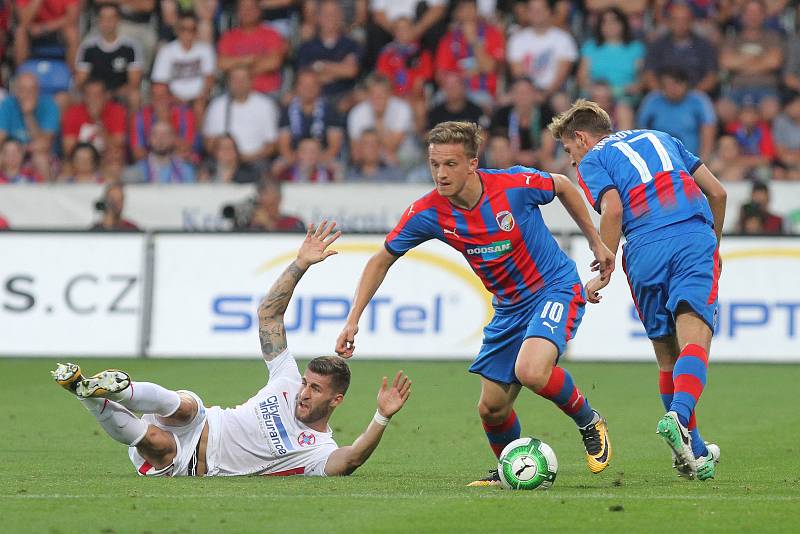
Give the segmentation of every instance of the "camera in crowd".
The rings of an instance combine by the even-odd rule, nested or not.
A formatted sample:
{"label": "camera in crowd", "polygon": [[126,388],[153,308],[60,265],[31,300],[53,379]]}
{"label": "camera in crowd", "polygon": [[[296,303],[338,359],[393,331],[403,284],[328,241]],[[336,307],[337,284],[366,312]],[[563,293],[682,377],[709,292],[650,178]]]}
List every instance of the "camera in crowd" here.
{"label": "camera in crowd", "polygon": [[281,213],[282,194],[281,189],[281,182],[268,178],[264,178],[257,184],[255,194],[237,203],[233,203],[223,206],[222,211],[223,218],[231,220],[231,230],[238,231],[242,230],[274,232],[305,232],[305,225],[299,218]]}
{"label": "camera in crowd", "polygon": [[249,228],[255,210],[257,205],[258,199],[258,195],[253,195],[240,202],[224,205],[222,209],[222,217],[231,221],[233,230],[243,230]]}

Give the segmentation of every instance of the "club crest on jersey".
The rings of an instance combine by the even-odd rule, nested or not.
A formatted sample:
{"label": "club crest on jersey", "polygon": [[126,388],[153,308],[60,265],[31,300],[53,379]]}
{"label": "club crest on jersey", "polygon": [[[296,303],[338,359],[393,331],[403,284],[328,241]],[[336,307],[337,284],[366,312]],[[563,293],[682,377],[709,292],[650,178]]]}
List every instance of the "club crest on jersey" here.
{"label": "club crest on jersey", "polygon": [[316,438],[314,434],[309,434],[302,432],[297,439],[298,444],[302,447],[307,446],[314,446]]}
{"label": "club crest on jersey", "polygon": [[513,229],[515,225],[515,221],[511,212],[507,211],[500,211],[496,216],[496,221],[500,229],[504,231],[509,232]]}

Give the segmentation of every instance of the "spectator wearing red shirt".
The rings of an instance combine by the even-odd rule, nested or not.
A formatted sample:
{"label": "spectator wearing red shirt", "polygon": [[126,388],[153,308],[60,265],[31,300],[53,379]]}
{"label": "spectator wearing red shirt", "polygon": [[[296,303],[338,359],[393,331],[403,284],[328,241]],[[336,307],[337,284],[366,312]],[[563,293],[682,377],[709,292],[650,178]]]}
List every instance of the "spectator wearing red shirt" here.
{"label": "spectator wearing red shirt", "polygon": [[727,132],[735,138],[741,148],[743,164],[749,169],[766,166],[770,164],[776,157],[777,153],[773,140],[770,124],[760,117],[758,109],[753,102],[747,101],[741,108],[738,120],[730,125]]}
{"label": "spectator wearing red shirt", "polygon": [[52,44],[59,36],[66,48],[66,64],[74,65],[79,42],[79,0],[15,0],[17,27],[15,31],[14,58],[17,66],[22,65],[31,55],[32,47],[39,43],[47,43]]}
{"label": "spectator wearing red shirt", "polygon": [[124,209],[124,189],[122,184],[115,183],[107,186],[104,195],[102,202],[98,204],[98,209],[101,209],[103,213],[101,220],[94,224],[90,229],[94,231],[139,231],[139,228],[132,222],[122,217]]}
{"label": "spectator wearing red shirt", "polygon": [[126,111],[123,106],[111,100],[105,82],[101,79],[94,78],[87,81],[83,87],[83,102],[74,104],[68,107],[64,114],[62,121],[63,147],[66,154],[71,154],[74,147],[80,142],[91,143],[100,153],[112,145],[120,147],[124,146],[126,126]]}
{"label": "spectator wearing red shirt", "polygon": [[305,232],[305,225],[301,220],[295,217],[281,213],[281,204],[282,200],[281,183],[270,179],[265,179],[257,186],[257,200],[247,228],[254,231],[275,232]]}
{"label": "spectator wearing red shirt", "polygon": [[224,33],[218,42],[218,67],[226,73],[235,67],[242,66],[250,69],[253,74],[253,89],[263,93],[277,93],[281,86],[281,69],[287,50],[286,42],[278,32],[266,26],[260,24],[260,10],[256,0],[239,0],[237,7],[239,26]]}
{"label": "spectator wearing red shirt", "polygon": [[9,229],[9,225],[7,221],[4,217],[0,216],[0,230],[5,230]]}
{"label": "spectator wearing red shirt", "polygon": [[415,40],[419,40],[424,48],[434,51],[441,37],[445,33],[449,2],[445,0],[369,0],[369,15],[366,30],[365,59],[363,65],[364,71],[371,71],[376,61],[375,56],[386,43],[390,42],[393,29],[392,25],[394,21],[401,17],[406,17],[414,20],[413,31]]}
{"label": "spectator wearing red shirt", "polygon": [[3,1],[0,4],[0,57],[6,57],[6,47],[9,42],[8,34],[11,28],[11,22],[13,6],[10,6],[11,2]]}
{"label": "spectator wearing red shirt", "polygon": [[[743,221],[746,219],[748,212],[756,212],[760,218],[762,226],[761,233],[768,234],[779,235],[784,233],[784,222],[783,218],[771,212],[769,207],[770,201],[770,194],[768,185],[765,182],[756,180],[752,185],[750,202],[742,206],[740,212],[740,226],[744,227]],[[743,227],[740,231],[744,231]]]}
{"label": "spectator wearing red shirt", "polygon": [[154,124],[163,121],[171,124],[176,136],[176,151],[183,158],[195,162],[199,157],[200,148],[196,130],[196,117],[191,107],[185,104],[176,102],[167,85],[161,84],[154,84],[151,89],[151,102],[140,110],[131,116],[129,127],[129,143],[134,159],[139,160],[146,158],[149,150],[151,130]]}
{"label": "spectator wearing red shirt", "polygon": [[40,183],[44,181],[41,175],[38,175],[31,166],[25,163],[25,148],[21,142],[14,138],[9,137],[2,141],[0,145],[0,184],[19,183]]}
{"label": "spectator wearing red shirt", "polygon": [[475,0],[460,0],[455,8],[453,28],[440,41],[437,49],[435,62],[437,72],[459,71],[464,77],[468,85],[470,98],[483,106],[492,104],[497,89],[498,73],[502,67],[505,56],[505,42],[502,30],[482,20]]}
{"label": "spectator wearing red shirt", "polygon": [[378,58],[377,70],[389,78],[393,83],[394,94],[401,97],[418,97],[422,95],[424,84],[433,78],[433,59],[431,53],[427,50],[422,49],[418,42],[414,41],[412,20],[402,17],[394,21],[393,28],[394,40],[382,49]]}

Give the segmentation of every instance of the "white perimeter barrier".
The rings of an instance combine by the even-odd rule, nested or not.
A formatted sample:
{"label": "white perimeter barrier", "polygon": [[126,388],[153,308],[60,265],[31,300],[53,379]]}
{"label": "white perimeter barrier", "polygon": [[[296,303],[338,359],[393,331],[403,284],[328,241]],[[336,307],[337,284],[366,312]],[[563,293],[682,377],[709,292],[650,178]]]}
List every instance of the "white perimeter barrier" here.
{"label": "white perimeter barrier", "polygon": [[54,234],[0,233],[0,354],[12,355],[99,356],[119,355],[132,356],[141,354],[140,328],[145,309],[142,304],[145,258],[146,235]]}
{"label": "white perimeter barrier", "polygon": [[[308,222],[334,218],[344,230],[351,231],[384,233],[393,228],[408,205],[431,189],[429,184],[285,184],[284,189],[283,210]],[[254,186],[227,184],[198,184],[152,185],[127,185],[125,216],[145,230],[219,230],[228,228],[229,223],[220,216],[223,206],[244,201],[253,195]],[[102,195],[102,186],[77,184],[24,185],[4,185],[0,187],[0,213],[14,229],[86,229],[99,218],[93,205]],[[778,214],[787,215],[800,210],[800,184],[778,182],[771,184],[772,208]],[[551,231],[561,233],[577,232],[578,228],[557,200],[542,207],[542,213]],[[738,206],[749,197],[750,186],[746,183],[727,183],[729,212],[724,230],[734,232],[738,219]],[[590,210],[591,215],[598,221],[595,212]]]}
{"label": "white perimeter barrier", "polygon": [[[259,357],[257,311],[258,302],[294,256],[300,237],[257,234],[168,234],[140,235],[0,233],[0,355],[145,355],[155,357]],[[480,347],[481,331],[492,315],[488,294],[460,255],[439,242],[425,243],[395,263],[375,299],[362,317],[356,349],[361,356],[377,357],[470,359]],[[788,238],[725,238],[722,247],[724,267],[720,285],[719,327],[712,351],[714,361],[800,362],[800,240]],[[299,284],[285,317],[289,343],[294,353],[304,357],[333,353],[334,342],[343,324],[357,280],[368,257],[382,246],[382,236],[349,236],[336,243],[340,254],[311,269]],[[619,268],[599,305],[589,305],[578,335],[570,344],[569,358],[584,360],[653,360],[652,350],[635,313],[623,272]],[[590,255],[583,238],[572,238],[571,252],[585,281],[589,276]]]}

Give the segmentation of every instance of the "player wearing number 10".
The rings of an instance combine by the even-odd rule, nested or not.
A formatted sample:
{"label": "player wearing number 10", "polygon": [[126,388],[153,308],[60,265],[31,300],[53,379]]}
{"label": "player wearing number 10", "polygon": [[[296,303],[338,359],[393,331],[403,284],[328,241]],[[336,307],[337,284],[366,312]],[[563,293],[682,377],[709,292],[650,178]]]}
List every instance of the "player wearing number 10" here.
{"label": "player wearing number 10", "polygon": [[[662,401],[668,413],[657,424],[657,431],[673,451],[673,465],[681,476],[703,480],[713,477],[720,449],[703,441],[696,427],[694,411],[706,381],[710,344],[717,317],[717,287],[721,267],[718,248],[725,214],[726,193],[721,184],[699,159],[687,150],[680,141],[663,132],[651,130],[629,130],[613,133],[609,115],[594,102],[579,100],[568,110],[554,119],[550,127],[554,137],[562,142],[578,171],[579,181],[590,204],[601,214],[600,235],[610,251],[617,252],[621,230],[626,238],[622,262],[639,316],[654,347],[660,370],[659,383]],[[601,299],[599,291],[609,283],[611,277],[597,277],[586,284],[587,300],[596,303]]]}
{"label": "player wearing number 10", "polygon": [[[412,248],[434,238],[461,252],[473,270],[494,297],[495,316],[484,330],[483,346],[469,370],[481,376],[482,389],[478,409],[491,448],[498,457],[506,445],[520,437],[520,424],[512,407],[523,385],[553,402],[575,422],[583,438],[588,468],[595,474],[606,468],[612,455],[605,422],[578,390],[568,372],[557,363],[569,340],[574,336],[583,315],[585,296],[574,263],[560,248],[543,222],[539,207],[558,198],[587,237],[595,257],[593,269],[610,278],[615,256],[604,246],[577,189],[565,177],[519,166],[501,170],[478,169],[478,153],[482,138],[479,126],[466,122],[447,122],[437,125],[428,135],[429,164],[436,189],[411,204],[385,242],[385,246],[368,261],[358,286],[348,320],[337,342],[336,350],[341,356],[352,357],[359,319],[394,262]],[[488,478],[469,484],[479,486],[500,484],[496,470]]]}

